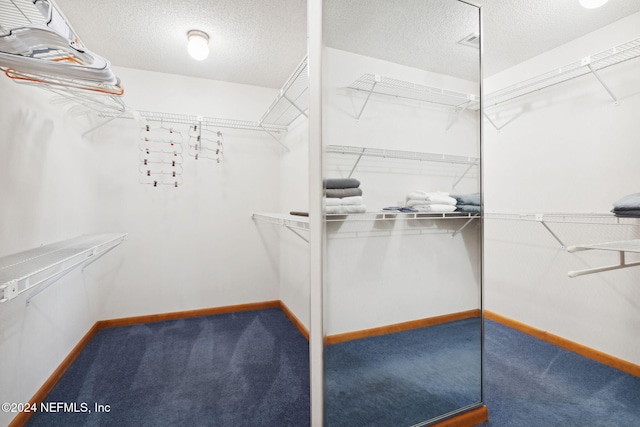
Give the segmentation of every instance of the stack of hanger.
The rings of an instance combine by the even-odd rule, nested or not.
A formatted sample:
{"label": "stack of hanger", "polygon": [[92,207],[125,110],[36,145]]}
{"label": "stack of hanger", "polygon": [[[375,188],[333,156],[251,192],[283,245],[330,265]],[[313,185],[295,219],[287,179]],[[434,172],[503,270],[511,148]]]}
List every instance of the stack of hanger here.
{"label": "stack of hanger", "polygon": [[117,77],[111,71],[109,61],[86,48],[52,0],[14,0],[10,3],[15,7],[0,17],[0,68],[6,76],[19,83],[34,84],[41,84],[48,88],[62,88],[69,91],[88,91],[94,94],[120,96],[124,92]]}

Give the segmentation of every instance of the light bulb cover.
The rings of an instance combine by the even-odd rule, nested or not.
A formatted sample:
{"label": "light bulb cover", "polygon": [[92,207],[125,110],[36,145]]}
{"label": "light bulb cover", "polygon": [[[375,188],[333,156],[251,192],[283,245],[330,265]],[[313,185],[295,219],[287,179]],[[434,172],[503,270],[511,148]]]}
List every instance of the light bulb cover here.
{"label": "light bulb cover", "polygon": [[580,4],[585,8],[590,9],[594,9],[603,6],[609,0],[579,0]]}
{"label": "light bulb cover", "polygon": [[209,38],[207,34],[201,31],[197,30],[192,30],[187,33],[188,38],[187,49],[189,54],[192,58],[196,60],[201,61],[207,58],[209,54]]}

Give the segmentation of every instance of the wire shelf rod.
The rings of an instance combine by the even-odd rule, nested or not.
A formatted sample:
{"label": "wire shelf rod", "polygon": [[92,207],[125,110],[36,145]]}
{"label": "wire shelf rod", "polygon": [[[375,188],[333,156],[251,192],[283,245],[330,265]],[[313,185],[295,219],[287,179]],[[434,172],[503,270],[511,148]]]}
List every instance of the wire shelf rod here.
{"label": "wire shelf rod", "polygon": [[427,161],[472,165],[479,165],[479,157],[462,156],[434,153],[416,152],[397,150],[370,148],[351,146],[330,145],[325,148],[327,153],[351,155],[356,155],[362,157],[373,157],[404,160]]}

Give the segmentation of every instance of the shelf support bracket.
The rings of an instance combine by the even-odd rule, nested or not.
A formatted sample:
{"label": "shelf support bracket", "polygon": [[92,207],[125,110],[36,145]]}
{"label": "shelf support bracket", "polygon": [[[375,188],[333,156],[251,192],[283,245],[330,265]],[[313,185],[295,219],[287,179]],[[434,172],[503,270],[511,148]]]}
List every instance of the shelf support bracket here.
{"label": "shelf support bracket", "polygon": [[381,81],[381,77],[379,75],[375,75],[374,77],[374,81],[371,88],[368,93],[363,105],[358,115],[357,116],[357,120],[360,120],[362,114],[369,100],[371,95],[376,87],[377,83]]}
{"label": "shelf support bracket", "polygon": [[602,79],[596,71],[592,68],[591,64],[587,64],[587,66],[591,72],[611,97],[614,101],[614,102],[617,106],[619,102],[615,95]]}
{"label": "shelf support bracket", "polygon": [[362,150],[357,159],[354,165],[348,175],[348,178],[352,178],[351,177],[359,163],[365,152],[366,148],[362,148]]}
{"label": "shelf support bracket", "polygon": [[282,97],[288,101],[291,105],[303,115],[308,118],[308,117],[307,113],[300,108],[295,104],[295,102],[290,99],[284,94],[282,94]]}
{"label": "shelf support bracket", "polygon": [[474,215],[467,220],[464,225],[457,230],[452,233],[451,238],[454,238],[456,235],[461,233],[471,222],[477,218],[477,215]]}
{"label": "shelf support bracket", "polygon": [[472,168],[475,164],[470,164],[467,168],[455,182],[453,183],[452,188],[453,190],[457,186],[464,177]]}
{"label": "shelf support bracket", "polygon": [[105,121],[101,123],[86,131],[82,134],[82,137],[84,137],[90,133],[107,124],[121,117],[126,113],[123,111],[117,115],[112,117]]}
{"label": "shelf support bracket", "polygon": [[309,240],[304,236],[298,232],[293,228],[289,226],[285,225],[285,227],[303,240],[308,243],[309,243]]}
{"label": "shelf support bracket", "polygon": [[267,129],[260,123],[259,125],[266,133],[283,147],[287,153],[290,152],[289,148],[285,145],[271,132]]}
{"label": "shelf support bracket", "polygon": [[543,225],[556,241],[560,244],[563,250],[566,246],[562,241],[550,228],[544,221],[544,215],[542,214],[536,214],[536,221],[540,222],[542,226]]}
{"label": "shelf support bracket", "polygon": [[462,108],[460,108],[460,105],[453,111],[454,115],[452,120],[447,124],[446,129],[447,130],[448,130],[458,121],[460,117],[472,102],[472,99],[470,99],[462,105]]}

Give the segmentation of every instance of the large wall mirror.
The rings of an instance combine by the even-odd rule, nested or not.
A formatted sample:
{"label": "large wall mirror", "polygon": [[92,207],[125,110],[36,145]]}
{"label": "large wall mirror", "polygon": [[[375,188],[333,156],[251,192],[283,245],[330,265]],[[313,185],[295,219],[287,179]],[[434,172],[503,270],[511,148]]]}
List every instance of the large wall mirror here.
{"label": "large wall mirror", "polygon": [[452,0],[339,1],[325,0],[323,8],[323,175],[325,186],[324,325],[325,331],[324,414],[325,426],[425,426],[482,404],[481,333],[482,267],[480,85],[480,8],[469,3]]}

